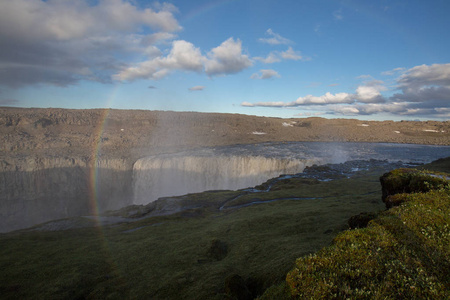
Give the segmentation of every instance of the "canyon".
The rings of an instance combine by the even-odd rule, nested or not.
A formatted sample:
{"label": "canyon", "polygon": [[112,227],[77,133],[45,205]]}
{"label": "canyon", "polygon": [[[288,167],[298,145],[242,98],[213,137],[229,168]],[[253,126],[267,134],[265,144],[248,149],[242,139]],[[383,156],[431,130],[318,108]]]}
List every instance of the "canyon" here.
{"label": "canyon", "polygon": [[10,108],[0,108],[0,231],[4,232],[29,227],[42,222],[69,217],[96,214],[134,204],[145,204],[163,196],[178,195],[210,189],[238,189],[256,185],[280,174],[301,172],[303,168],[319,161],[300,159],[295,160],[254,155],[245,152],[211,156],[201,154],[204,149],[240,145],[258,144],[270,142],[286,143],[291,142],[375,142],[411,144],[450,145],[450,122],[429,121],[425,122],[405,121],[400,122],[386,121],[380,122],[342,119],[304,118],[284,119],[230,114],[99,109],[85,110],[56,109]]}

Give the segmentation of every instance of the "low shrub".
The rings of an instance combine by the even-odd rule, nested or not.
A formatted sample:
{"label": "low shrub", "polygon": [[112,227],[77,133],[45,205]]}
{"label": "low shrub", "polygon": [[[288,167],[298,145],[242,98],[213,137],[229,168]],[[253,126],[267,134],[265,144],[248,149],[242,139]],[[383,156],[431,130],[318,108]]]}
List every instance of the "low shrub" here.
{"label": "low shrub", "polygon": [[391,208],[393,204],[398,204],[402,201],[396,201],[400,199],[388,199],[390,196],[405,193],[425,193],[431,190],[442,188],[449,185],[445,174],[439,175],[425,171],[421,171],[414,169],[401,168],[387,173],[380,177],[380,181],[382,188],[382,201],[385,202],[387,208]]}
{"label": "low shrub", "polygon": [[399,192],[405,190],[406,185],[409,190],[422,189],[427,191],[419,193],[389,195],[392,204],[402,204],[383,213],[369,223],[367,228],[345,231],[336,237],[332,245],[314,254],[297,259],[295,268],[289,272],[286,279],[292,295],[299,299],[328,299],[332,298],[343,299],[450,299],[450,293],[450,218],[450,188],[444,179],[412,171],[401,170],[384,174],[385,183]]}

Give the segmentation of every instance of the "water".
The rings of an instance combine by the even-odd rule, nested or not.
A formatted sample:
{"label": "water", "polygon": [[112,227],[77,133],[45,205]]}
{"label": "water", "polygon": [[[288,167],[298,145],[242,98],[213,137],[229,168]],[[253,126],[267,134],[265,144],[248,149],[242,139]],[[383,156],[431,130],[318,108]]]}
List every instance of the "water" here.
{"label": "water", "polygon": [[183,195],[189,193],[201,192],[206,190],[227,189],[235,190],[257,185],[273,177],[277,177],[281,174],[293,174],[302,172],[306,166],[310,166],[314,164],[341,163],[356,160],[386,160],[390,162],[402,161],[417,164],[430,162],[439,158],[450,156],[450,146],[437,146],[406,144],[372,143],[335,143],[313,142],[291,142],[287,143],[268,143],[245,145],[238,145],[200,149],[193,151],[145,157],[137,161],[133,168],[133,182],[134,204],[146,204],[156,200],[160,197]]}
{"label": "water", "polygon": [[[267,143],[252,145],[240,145],[199,149],[194,151],[145,157],[135,162],[133,170],[129,169],[121,161],[105,159],[96,171],[96,198],[92,197],[91,170],[83,166],[61,167],[61,157],[55,160],[47,159],[45,168],[32,171],[14,171],[0,173],[0,232],[6,232],[53,220],[92,214],[112,209],[118,209],[133,204],[147,204],[161,197],[184,195],[190,193],[221,189],[243,189],[256,186],[282,174],[294,174],[302,172],[306,166],[315,164],[340,163],[347,161],[376,159],[381,160],[410,162],[414,164],[431,162],[436,159],[450,156],[450,146],[436,146],[360,143],[344,143],[292,142],[290,143]],[[350,164],[349,173],[354,168],[366,167],[363,164]],[[337,172],[342,172],[341,166]]]}

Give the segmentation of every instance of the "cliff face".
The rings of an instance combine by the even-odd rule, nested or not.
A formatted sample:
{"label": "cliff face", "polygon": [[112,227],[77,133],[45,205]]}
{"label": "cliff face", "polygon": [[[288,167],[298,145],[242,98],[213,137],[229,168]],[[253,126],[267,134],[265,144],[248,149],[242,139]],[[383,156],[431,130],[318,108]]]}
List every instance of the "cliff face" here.
{"label": "cliff face", "polygon": [[3,160],[0,165],[3,170],[0,174],[0,233],[27,227],[40,223],[56,219],[91,214],[108,210],[117,209],[132,203],[132,192],[131,187],[132,173],[130,165],[126,160],[113,159],[97,161],[95,164],[85,159],[71,158],[27,156],[8,160]]}
{"label": "cliff face", "polygon": [[134,165],[133,172],[133,182],[134,204],[146,204],[161,197],[182,195],[210,190],[235,190],[254,186],[261,183],[270,178],[283,174],[293,174],[302,172],[306,165],[313,163],[303,160],[292,160],[243,155],[202,157],[190,154],[182,156],[176,155],[161,155],[139,159]]}

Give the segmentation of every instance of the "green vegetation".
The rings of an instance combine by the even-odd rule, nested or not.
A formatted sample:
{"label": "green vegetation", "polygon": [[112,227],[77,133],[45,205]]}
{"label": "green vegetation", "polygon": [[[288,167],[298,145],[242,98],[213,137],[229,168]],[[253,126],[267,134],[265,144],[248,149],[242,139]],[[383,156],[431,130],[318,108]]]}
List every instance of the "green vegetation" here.
{"label": "green vegetation", "polygon": [[[296,267],[288,273],[286,281],[290,289],[279,290],[279,296],[289,298],[289,291],[295,299],[333,299],[450,299],[450,186],[444,178],[430,176],[429,172],[418,171],[409,169],[401,169],[385,174],[382,178],[383,187],[390,196],[396,199],[395,204],[400,206],[389,209],[370,222],[367,228],[351,230],[341,233],[334,239],[333,244],[314,254],[300,258],[296,262]],[[394,194],[406,191],[423,191],[418,193],[410,193]]]}
{"label": "green vegetation", "polygon": [[[121,299],[137,298],[144,299],[233,299],[242,287],[242,282],[253,297],[263,294],[265,289],[276,283],[284,282],[286,274],[292,267],[297,257],[313,253],[330,244],[335,235],[348,227],[347,222],[348,218],[363,211],[377,212],[383,208],[378,178],[385,170],[374,170],[353,178],[312,184],[300,181],[291,181],[289,190],[278,189],[265,193],[217,191],[171,198],[156,204],[162,207],[176,203],[200,206],[169,216],[152,217],[120,225],[49,232],[45,231],[23,231],[0,235],[0,296],[6,299],[70,299],[79,298],[96,299],[100,298]],[[282,200],[240,208],[218,209],[223,204],[234,199],[242,194],[241,203],[247,203],[255,197],[268,200],[287,197],[318,198],[302,200]],[[138,215],[146,210],[134,207],[120,213],[127,215],[136,211]]]}
{"label": "green vegetation", "polygon": [[[294,178],[275,184],[269,192],[250,193],[243,191],[215,191],[162,199],[155,207],[191,204],[192,208],[173,215],[150,217],[123,224],[55,231],[24,230],[0,235],[0,299],[250,299],[258,296],[262,299],[291,299],[291,290],[296,297],[327,298],[334,294],[338,297],[369,298],[377,294],[382,298],[448,298],[449,243],[450,239],[449,216],[449,189],[446,187],[420,194],[403,195],[408,201],[375,217],[377,213],[385,209],[381,196],[379,177],[387,170],[375,169],[353,177],[324,182]],[[348,229],[349,218],[362,212],[371,219],[367,228],[341,232]],[[131,207],[118,214],[141,216],[154,207]],[[266,201],[293,198],[304,200],[280,200],[238,208],[234,206],[257,201]]]}

